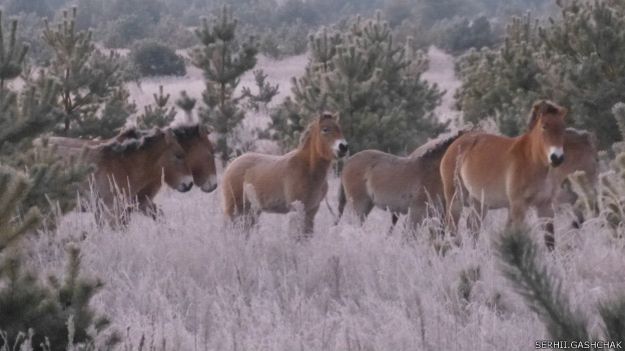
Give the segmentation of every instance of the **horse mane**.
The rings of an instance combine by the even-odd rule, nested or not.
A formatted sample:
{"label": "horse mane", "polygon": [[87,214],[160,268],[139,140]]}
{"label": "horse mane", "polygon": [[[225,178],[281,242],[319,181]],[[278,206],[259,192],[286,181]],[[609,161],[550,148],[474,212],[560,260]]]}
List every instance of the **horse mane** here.
{"label": "horse mane", "polygon": [[[160,130],[148,131],[142,131],[135,128],[131,128],[124,131],[111,141],[102,146],[103,151],[115,154],[125,154],[131,152],[140,150],[157,142],[163,135]],[[122,140],[116,140],[121,137],[125,138]]]}
{"label": "horse mane", "polygon": [[457,139],[468,132],[468,130],[460,130],[453,135],[445,138],[441,140],[437,143],[428,149],[422,154],[417,158],[422,159],[429,159],[435,157],[440,156],[440,154],[445,152],[452,143]]}
{"label": "horse mane", "polygon": [[182,124],[174,127],[170,127],[170,129],[174,134],[177,140],[180,142],[196,138],[200,136],[200,125],[197,123],[193,124]]}
{"label": "horse mane", "polygon": [[569,136],[569,141],[575,143],[579,143],[589,145],[594,148],[596,148],[596,137],[593,133],[586,130],[582,130],[571,127],[565,129],[566,136]]}
{"label": "horse mane", "polygon": [[546,100],[541,100],[534,103],[532,107],[532,111],[530,115],[530,119],[528,125],[528,131],[532,130],[536,124],[540,115],[547,114],[556,114],[560,113],[562,108],[558,105],[550,101]]}

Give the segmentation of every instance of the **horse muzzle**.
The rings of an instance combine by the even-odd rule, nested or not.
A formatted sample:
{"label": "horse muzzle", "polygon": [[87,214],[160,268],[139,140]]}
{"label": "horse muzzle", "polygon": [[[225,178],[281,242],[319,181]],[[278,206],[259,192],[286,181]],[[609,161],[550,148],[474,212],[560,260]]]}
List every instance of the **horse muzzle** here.
{"label": "horse muzzle", "polygon": [[549,161],[551,166],[556,167],[562,164],[563,163],[565,158],[563,149],[560,147],[552,147],[550,148],[549,157]]}
{"label": "horse muzzle", "polygon": [[564,155],[560,155],[560,156],[552,154],[550,157],[550,162],[551,166],[556,167],[560,166],[564,161]]}
{"label": "horse muzzle", "polygon": [[343,139],[337,141],[336,140],[334,149],[335,153],[338,158],[341,158],[347,155],[349,148],[348,143]]}
{"label": "horse muzzle", "polygon": [[209,193],[213,191],[217,188],[217,181],[215,176],[214,175],[210,177],[208,181],[207,181],[200,187],[203,192]]}
{"label": "horse muzzle", "polygon": [[184,192],[188,192],[193,186],[193,181],[191,180],[183,180],[179,185],[177,188],[178,191],[184,193]]}

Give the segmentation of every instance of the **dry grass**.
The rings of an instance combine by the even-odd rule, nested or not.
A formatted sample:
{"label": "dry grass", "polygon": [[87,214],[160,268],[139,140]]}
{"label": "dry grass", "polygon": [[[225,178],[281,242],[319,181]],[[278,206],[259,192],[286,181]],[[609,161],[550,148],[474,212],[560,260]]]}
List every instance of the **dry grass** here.
{"label": "dry grass", "polygon": [[[543,327],[499,275],[491,248],[491,240],[502,226],[505,213],[494,211],[485,223],[476,245],[465,237],[463,247],[454,247],[443,256],[439,255],[430,241],[427,227],[420,228],[413,239],[407,239],[407,232],[399,228],[389,237],[385,234],[390,223],[388,213],[376,210],[361,229],[346,218],[336,227],[327,208],[323,205],[316,221],[315,236],[307,243],[298,243],[293,240],[290,229],[293,216],[264,215],[258,228],[247,241],[239,231],[223,227],[219,194],[206,194],[195,190],[187,195],[167,190],[157,198],[166,215],[157,222],[136,214],[126,231],[97,230],[89,214],[75,213],[64,218],[58,231],[45,233],[28,244],[32,264],[38,268],[54,272],[62,267],[64,246],[71,242],[79,242],[86,272],[100,277],[106,285],[94,302],[96,307],[112,317],[118,330],[127,331],[126,344],[137,346],[142,336],[169,350],[376,350],[492,349],[528,350],[535,340],[546,338]],[[612,240],[610,232],[601,228],[598,220],[588,222],[582,230],[567,229],[568,218],[562,216],[559,222],[558,249],[551,257],[552,264],[565,275],[574,303],[593,314],[595,301],[624,286],[618,278],[625,267],[622,242]],[[338,179],[331,179],[330,204],[336,209],[335,196]]]}
{"label": "dry grass", "polygon": [[[156,198],[165,216],[156,222],[141,215],[134,215],[127,230],[98,229],[88,213],[72,213],[63,218],[57,231],[45,231],[27,243],[31,266],[55,273],[63,267],[65,246],[72,242],[78,243],[82,251],[85,271],[102,279],[106,286],[94,301],[94,306],[112,317],[115,327],[125,334],[124,349],[193,350],[522,350],[533,349],[535,340],[545,339],[545,329],[500,275],[490,242],[502,227],[506,211],[492,211],[485,222],[476,245],[466,238],[462,247],[453,247],[444,255],[439,255],[429,238],[428,222],[412,236],[400,227],[390,236],[385,235],[391,220],[388,213],[375,210],[362,228],[346,217],[337,225],[324,203],[318,215],[314,237],[307,243],[295,243],[290,229],[294,216],[263,215],[259,226],[247,240],[239,230],[224,228],[219,191],[208,195],[196,189],[186,195],[165,190]],[[550,264],[564,275],[573,303],[588,314],[596,315],[595,302],[623,288],[622,272],[625,268],[624,241],[614,239],[599,219],[591,219],[579,230],[569,228],[567,215],[559,215],[557,225],[558,248],[549,257]],[[185,89],[196,96],[201,88],[197,81],[168,81],[167,92]],[[329,195],[330,206],[336,209],[337,179],[332,177]],[[287,67],[280,66],[266,72],[285,81]],[[161,82],[156,80],[143,83],[144,94],[152,92]],[[295,63],[292,71],[302,69]],[[541,236],[534,230],[536,241]]]}

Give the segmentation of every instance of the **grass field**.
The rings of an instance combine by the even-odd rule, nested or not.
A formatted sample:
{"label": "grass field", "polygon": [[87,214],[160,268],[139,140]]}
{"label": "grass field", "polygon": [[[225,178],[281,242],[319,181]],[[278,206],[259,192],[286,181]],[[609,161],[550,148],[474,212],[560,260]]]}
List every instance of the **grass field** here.
{"label": "grass field", "polygon": [[[347,215],[338,225],[324,203],[315,221],[316,228],[311,240],[303,243],[293,240],[291,227],[297,215],[262,215],[259,227],[247,238],[238,230],[225,228],[220,205],[220,191],[205,195],[196,188],[186,195],[166,189],[156,198],[165,215],[157,221],[136,214],[125,231],[97,228],[88,213],[71,213],[63,218],[57,231],[45,231],[25,242],[31,265],[51,273],[63,272],[66,245],[77,245],[81,248],[84,272],[103,280],[104,287],[94,300],[94,307],[112,317],[116,329],[123,333],[123,350],[140,350],[141,339],[145,338],[144,350],[523,350],[534,349],[534,341],[547,338],[545,328],[500,274],[492,245],[504,224],[506,211],[492,211],[485,221],[476,244],[464,236],[463,246],[451,248],[445,255],[438,254],[429,238],[428,227],[436,224],[436,218],[429,219],[412,236],[401,224],[389,237],[390,214],[376,209],[361,228]],[[580,312],[596,322],[596,303],[624,289],[624,241],[615,239],[600,219],[591,219],[580,229],[569,228],[567,214],[560,214],[557,219],[557,250],[551,254],[544,252],[549,265],[564,277],[564,289]],[[180,82],[165,86],[168,91],[200,89],[196,82]],[[338,180],[331,176],[328,205],[335,210]],[[133,92],[139,101],[161,83],[149,81],[143,84],[144,93]],[[529,218],[535,240],[541,240],[537,220]],[[598,331],[602,325],[594,323],[590,326]]]}

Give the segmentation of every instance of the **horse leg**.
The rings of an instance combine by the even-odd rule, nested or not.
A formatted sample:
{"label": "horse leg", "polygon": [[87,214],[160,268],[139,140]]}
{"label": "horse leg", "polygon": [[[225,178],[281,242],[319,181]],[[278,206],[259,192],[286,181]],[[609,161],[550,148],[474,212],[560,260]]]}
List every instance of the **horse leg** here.
{"label": "horse leg", "polygon": [[469,230],[469,234],[472,239],[476,243],[479,237],[480,230],[482,226],[483,221],[486,216],[488,209],[479,201],[473,200],[471,204],[471,209],[467,217],[467,226]]}
{"label": "horse leg", "polygon": [[313,236],[312,235],[314,231],[314,219],[318,210],[319,206],[310,209],[306,211],[304,216],[303,237],[304,239],[308,239]]}
{"label": "horse leg", "polygon": [[[447,207],[445,211],[445,224],[451,235],[456,235],[458,222],[460,218],[463,206],[462,191],[460,183],[460,180],[456,176],[444,174],[443,180],[443,184],[445,200]],[[441,173],[443,175],[442,170]]]}
{"label": "horse leg", "polygon": [[363,225],[368,215],[371,211],[373,209],[374,205],[370,198],[367,196],[365,197],[353,198],[351,202],[352,202],[352,207],[359,221],[360,225]]}
{"label": "horse leg", "polygon": [[144,214],[151,217],[155,220],[163,215],[162,211],[153,201],[156,195],[159,191],[161,187],[161,182],[159,181],[148,185],[143,189],[137,192],[138,205],[138,209]]}
{"label": "horse leg", "polygon": [[543,230],[545,231],[544,240],[545,240],[545,244],[549,251],[553,251],[555,247],[554,224],[553,225],[554,211],[551,200],[541,203],[537,206],[537,211],[538,217],[547,221],[543,226]]}
{"label": "horse leg", "polygon": [[520,229],[524,222],[525,216],[528,206],[524,200],[515,200],[510,202],[510,206],[509,211],[508,218],[506,226],[507,229]]}
{"label": "horse leg", "polygon": [[391,215],[391,225],[390,227],[387,235],[389,235],[390,236],[392,234],[393,230],[397,223],[399,218],[399,214],[394,212],[392,212]]}

